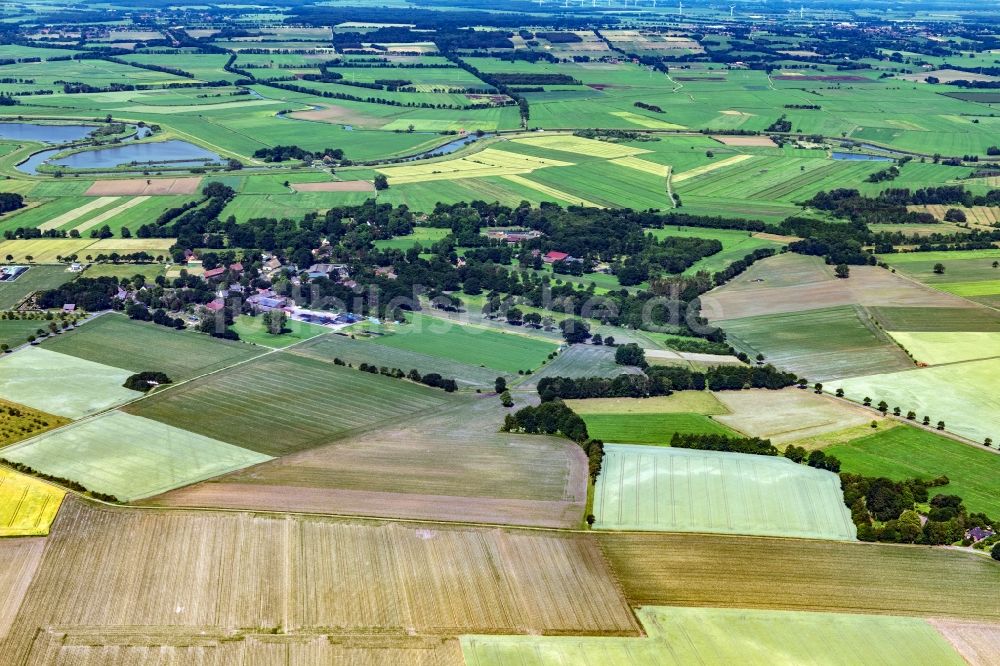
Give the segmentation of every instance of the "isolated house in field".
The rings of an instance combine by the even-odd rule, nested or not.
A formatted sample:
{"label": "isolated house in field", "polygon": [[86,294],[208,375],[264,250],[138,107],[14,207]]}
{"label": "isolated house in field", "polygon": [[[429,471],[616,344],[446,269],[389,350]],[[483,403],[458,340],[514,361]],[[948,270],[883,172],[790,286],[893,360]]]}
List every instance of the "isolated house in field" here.
{"label": "isolated house in field", "polygon": [[546,254],[542,257],[543,262],[550,264],[561,261],[566,261],[572,259],[570,255],[566,253],[557,251],[551,251]]}

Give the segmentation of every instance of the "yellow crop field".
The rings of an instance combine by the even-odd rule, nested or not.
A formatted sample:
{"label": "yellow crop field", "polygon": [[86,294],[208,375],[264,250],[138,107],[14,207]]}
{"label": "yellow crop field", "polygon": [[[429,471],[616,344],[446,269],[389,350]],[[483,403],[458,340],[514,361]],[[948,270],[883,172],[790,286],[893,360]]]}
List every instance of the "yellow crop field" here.
{"label": "yellow crop field", "polygon": [[[966,217],[966,221],[972,224],[987,226],[992,226],[1000,222],[1000,207],[980,206],[967,207],[940,205],[912,205],[906,207],[911,211],[931,213],[938,220],[943,221],[948,210],[955,208],[962,211]],[[995,178],[998,182],[993,185],[1000,185],[1000,178]]]}
{"label": "yellow crop field", "polygon": [[502,176],[529,173],[540,168],[559,166],[572,166],[572,163],[553,159],[521,155],[494,149],[486,149],[478,153],[462,158],[440,162],[408,166],[399,166],[382,168],[377,170],[386,176],[392,184],[399,184],[491,176]]}
{"label": "yellow crop field", "polygon": [[43,239],[11,240],[0,242],[0,258],[4,258],[8,255],[13,256],[13,262],[24,262],[28,261],[27,257],[32,257],[31,261],[38,263],[57,263],[57,257],[67,256],[78,254],[92,243],[92,239],[82,238],[78,239],[64,238],[57,239],[41,238]]}
{"label": "yellow crop field", "polygon": [[596,157],[611,159],[651,152],[640,148],[579,137],[567,134],[554,134],[515,139],[513,142],[545,149],[554,150]]}
{"label": "yellow crop field", "polygon": [[610,115],[616,116],[636,125],[650,129],[679,130],[688,129],[684,126],[626,111],[619,111],[610,113]]}
{"label": "yellow crop field", "polygon": [[132,238],[128,239],[116,238],[109,238],[97,241],[85,247],[90,253],[107,253],[115,251],[122,253],[133,253],[141,251],[151,252],[164,252],[177,242],[175,238]]}
{"label": "yellow crop field", "polygon": [[577,205],[598,208],[604,208],[605,206],[573,195],[531,180],[518,175],[506,175],[502,177],[511,182],[513,182],[537,191],[573,205]]}
{"label": "yellow crop field", "polygon": [[0,447],[34,436],[51,429],[69,423],[69,419],[53,415],[19,404],[0,399]]}
{"label": "yellow crop field", "polygon": [[628,157],[616,158],[609,160],[612,163],[628,168],[658,176],[665,177],[669,174],[671,166],[662,165],[635,157],[630,156]]}
{"label": "yellow crop field", "polygon": [[740,154],[715,162],[692,169],[676,174],[672,178],[672,182],[675,184],[716,170],[731,166],[752,158],[752,155]]}
{"label": "yellow crop field", "polygon": [[32,477],[5,469],[0,469],[0,537],[29,536],[42,536],[47,535],[64,496],[64,492]]}

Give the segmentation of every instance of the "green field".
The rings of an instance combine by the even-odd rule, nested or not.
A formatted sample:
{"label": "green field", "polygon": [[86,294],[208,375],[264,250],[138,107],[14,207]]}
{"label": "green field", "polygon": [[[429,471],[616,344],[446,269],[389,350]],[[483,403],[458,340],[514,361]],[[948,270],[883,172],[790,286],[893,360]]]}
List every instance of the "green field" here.
{"label": "green field", "polygon": [[876,374],[834,381],[824,387],[827,391],[843,388],[848,398],[860,402],[866,397],[871,397],[874,405],[884,399],[891,408],[900,407],[903,413],[913,410],[921,420],[926,414],[934,425],[940,420],[945,421],[947,430],[979,442],[988,437],[1000,442],[1000,396],[995,389],[1000,370],[1000,359],[987,359],[892,373]]}
{"label": "green field", "polygon": [[556,350],[556,345],[541,339],[515,333],[503,333],[484,328],[462,325],[429,316],[414,315],[409,318],[409,323],[396,328],[397,332],[380,337],[371,343],[383,346],[406,350],[472,365],[481,366],[504,372],[515,373],[519,370],[531,370],[539,367],[550,353]]}
{"label": "green field", "polygon": [[123,383],[133,372],[37,347],[33,347],[0,357],[0,397],[49,413],[74,419],[99,412],[139,397],[141,393],[123,388]]}
{"label": "green field", "polygon": [[6,344],[12,348],[25,344],[29,335],[37,335],[37,330],[41,328],[47,332],[48,330],[48,321],[40,319],[0,319],[0,343]]}
{"label": "green field", "polygon": [[559,666],[571,664],[582,666],[685,666],[691,664],[745,664],[749,666],[766,666],[808,664],[819,666],[850,666],[861,663],[875,663],[885,666],[960,666],[966,662],[926,620],[913,618],[804,612],[688,608],[647,606],[637,611],[647,636],[640,638],[493,636],[463,636],[460,641],[467,666]]}
{"label": "green field", "polygon": [[979,332],[1000,332],[1000,314],[994,310],[982,307],[956,308],[898,307],[873,307],[868,310],[886,331],[925,332],[945,332],[956,331]]}
{"label": "green field", "polygon": [[73,279],[76,274],[68,273],[64,265],[37,265],[31,267],[13,282],[0,284],[0,310],[14,309],[25,297],[36,291],[55,288]]}
{"label": "green field", "polygon": [[124,278],[130,279],[140,274],[148,282],[152,282],[157,277],[166,273],[166,265],[158,263],[140,264],[121,264],[101,263],[92,265],[86,269],[84,275],[89,278],[104,277],[113,277],[120,280]]}
{"label": "green field", "polygon": [[29,466],[48,475],[77,481],[89,490],[113,495],[125,502],[162,493],[172,489],[269,460],[270,457],[154,421],[114,411],[57,431],[36,439],[4,449],[3,458]]}
{"label": "green field", "polygon": [[622,445],[607,445],[600,475],[596,484],[593,512],[597,529],[687,532],[712,532],[842,540],[854,540],[855,529],[843,500],[837,475],[796,464],[784,458],[697,450]]}
{"label": "green field", "polygon": [[912,367],[910,360],[885,335],[872,325],[866,312],[861,307],[842,306],[837,307],[726,320],[718,322],[728,335],[730,344],[753,357],[762,352],[769,362],[812,380],[824,381],[836,378]]}
{"label": "green field", "polygon": [[872,476],[884,476],[898,480],[913,478],[932,479],[945,475],[949,478],[949,484],[943,487],[931,489],[932,494],[940,493],[960,495],[971,512],[984,512],[991,516],[1000,515],[1000,455],[913,427],[898,427],[824,449],[827,453],[840,458],[845,471]]}
{"label": "green field", "polygon": [[686,434],[719,434],[735,436],[733,431],[704,415],[692,413],[670,413],[666,414],[586,414],[582,416],[587,426],[590,437],[607,442],[641,444],[649,444],[659,446],[668,446],[671,438],[675,433]]}
{"label": "green field", "polygon": [[381,250],[385,250],[396,249],[404,251],[419,243],[423,248],[427,249],[436,242],[440,240],[450,233],[450,229],[423,227],[415,227],[411,235],[395,237],[391,239],[375,241],[375,247]]}
{"label": "green field", "polygon": [[374,364],[380,367],[397,368],[407,372],[411,369],[415,369],[422,374],[437,373],[446,378],[454,379],[462,386],[492,387],[498,375],[511,376],[511,374],[416,352],[377,344],[376,339],[365,338],[353,339],[344,335],[331,335],[297,347],[295,353],[329,362],[337,358],[356,367],[362,363]]}
{"label": "green field", "polygon": [[1000,332],[891,332],[891,335],[918,362],[930,365],[944,364],[1000,356]]}
{"label": "green field", "polygon": [[153,371],[164,372],[175,382],[220,369],[257,356],[262,351],[245,344],[227,341],[188,331],[179,331],[151,323],[133,321],[122,315],[112,313],[101,316],[80,326],[74,330],[46,340],[43,344],[44,348],[97,363],[120,366],[133,372]]}
{"label": "green field", "polygon": [[445,392],[400,380],[374,375],[287,353],[276,353],[162,392],[128,407],[130,413],[146,417],[268,455],[278,456],[328,443],[348,432],[385,424],[393,420],[439,407],[449,401]]}
{"label": "green field", "polygon": [[275,335],[268,332],[261,318],[241,314],[236,320],[232,328],[240,337],[243,342],[273,348],[282,348],[331,332],[327,327],[290,319],[285,324],[286,332],[279,335]]}

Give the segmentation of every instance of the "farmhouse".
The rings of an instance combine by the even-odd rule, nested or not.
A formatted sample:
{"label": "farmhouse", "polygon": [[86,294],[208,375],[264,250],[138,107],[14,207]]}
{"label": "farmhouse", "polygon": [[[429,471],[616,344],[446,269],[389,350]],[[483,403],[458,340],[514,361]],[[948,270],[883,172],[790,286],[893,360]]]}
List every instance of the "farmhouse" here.
{"label": "farmhouse", "polygon": [[978,527],[975,527],[966,531],[965,536],[966,539],[971,541],[974,543],[993,536],[994,532],[990,529]]}
{"label": "farmhouse", "polygon": [[511,230],[495,229],[486,231],[485,235],[492,240],[500,240],[510,244],[515,244],[544,236],[540,231],[519,229]]}
{"label": "farmhouse", "polygon": [[550,264],[561,261],[571,261],[573,258],[567,253],[556,251],[550,251],[542,257],[543,262]]}

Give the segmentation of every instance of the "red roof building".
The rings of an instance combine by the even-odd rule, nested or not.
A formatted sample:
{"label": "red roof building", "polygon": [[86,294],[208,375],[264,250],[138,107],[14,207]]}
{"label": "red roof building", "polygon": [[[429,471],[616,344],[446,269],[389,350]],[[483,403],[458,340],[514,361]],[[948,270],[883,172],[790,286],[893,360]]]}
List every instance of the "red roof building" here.
{"label": "red roof building", "polygon": [[560,261],[564,261],[570,258],[569,254],[562,252],[555,251],[551,251],[544,255],[542,260],[546,263],[552,263]]}
{"label": "red roof building", "polygon": [[204,271],[204,279],[212,279],[220,277],[224,274],[226,269],[222,267],[217,268]]}
{"label": "red roof building", "polygon": [[212,312],[218,312],[224,308],[224,302],[220,299],[216,299],[204,305],[206,309]]}

